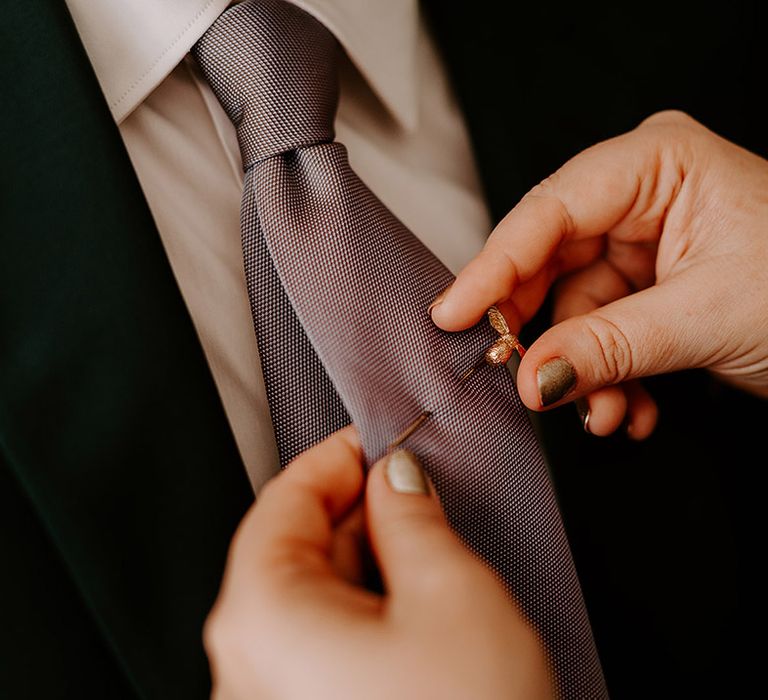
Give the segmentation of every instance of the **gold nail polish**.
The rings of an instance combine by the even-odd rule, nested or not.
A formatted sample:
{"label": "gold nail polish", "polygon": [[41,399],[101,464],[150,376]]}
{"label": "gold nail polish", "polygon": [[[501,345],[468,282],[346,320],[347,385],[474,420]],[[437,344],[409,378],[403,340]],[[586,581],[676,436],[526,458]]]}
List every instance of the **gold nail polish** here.
{"label": "gold nail polish", "polygon": [[401,449],[393,452],[386,458],[385,474],[390,487],[397,493],[407,494],[428,495],[430,491],[426,477],[417,458],[409,451]]}
{"label": "gold nail polish", "polygon": [[537,374],[537,380],[541,404],[545,407],[557,402],[565,396],[575,387],[577,379],[574,367],[565,357],[558,357],[550,360],[538,367]]}
{"label": "gold nail polish", "polygon": [[589,423],[591,415],[591,410],[586,397],[582,397],[575,402],[575,404],[582,426],[586,433],[592,434],[589,428]]}

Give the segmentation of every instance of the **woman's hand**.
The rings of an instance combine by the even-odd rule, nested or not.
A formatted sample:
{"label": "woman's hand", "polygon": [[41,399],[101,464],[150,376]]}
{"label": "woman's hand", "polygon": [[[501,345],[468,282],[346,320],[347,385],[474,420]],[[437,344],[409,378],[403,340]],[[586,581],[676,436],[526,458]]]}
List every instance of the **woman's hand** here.
{"label": "woman's hand", "polygon": [[[466,550],[446,525],[439,503],[412,454],[400,451],[372,468],[365,486],[365,509],[360,499],[364,483],[360,447],[355,429],[346,428],[297,458],[288,468],[265,487],[234,538],[220,595],[206,625],[205,640],[214,678],[214,697],[223,700],[262,698],[330,699],[521,698],[528,700],[553,696],[547,661],[536,636],[488,569]],[[370,593],[360,585],[366,533],[385,583],[386,595]]]}
{"label": "woman's hand", "polygon": [[656,421],[656,406],[635,380],[646,375],[704,366],[723,379],[759,395],[768,395],[768,162],[715,135],[687,115],[665,111],[650,118],[633,131],[585,150],[526,195],[495,229],[483,251],[465,269],[431,313],[437,326],[452,332],[475,324],[489,306],[498,302],[510,323],[518,328],[536,312],[553,281],[561,280],[555,294],[554,325],[531,346],[518,369],[518,389],[527,407],[537,410],[588,395],[589,431],[604,436],[617,428],[628,413],[629,434],[639,440],[651,433]]}

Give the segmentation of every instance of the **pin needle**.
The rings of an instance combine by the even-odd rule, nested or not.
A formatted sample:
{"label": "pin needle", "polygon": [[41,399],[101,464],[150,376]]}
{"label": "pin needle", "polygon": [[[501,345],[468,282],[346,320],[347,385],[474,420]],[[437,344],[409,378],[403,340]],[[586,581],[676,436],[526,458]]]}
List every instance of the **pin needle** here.
{"label": "pin needle", "polygon": [[398,435],[388,448],[390,451],[398,447],[420,427],[432,414],[430,411],[424,411],[402,432]]}
{"label": "pin needle", "polygon": [[473,365],[469,367],[460,375],[458,379],[458,383],[460,384],[466,381],[474,374],[477,369],[486,364],[485,357],[483,356]]}

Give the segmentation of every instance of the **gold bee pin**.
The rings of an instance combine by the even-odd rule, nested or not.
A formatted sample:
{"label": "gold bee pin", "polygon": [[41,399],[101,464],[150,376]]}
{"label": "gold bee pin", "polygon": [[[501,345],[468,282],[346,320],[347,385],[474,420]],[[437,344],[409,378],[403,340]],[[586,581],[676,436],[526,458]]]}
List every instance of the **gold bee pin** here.
{"label": "gold bee pin", "polygon": [[506,364],[514,351],[517,351],[520,357],[524,356],[525,350],[516,335],[512,334],[504,317],[497,307],[491,306],[487,313],[491,326],[499,333],[500,337],[488,349],[485,354],[485,360],[490,365],[499,365]]}
{"label": "gold bee pin", "polygon": [[522,358],[526,351],[515,334],[511,333],[505,318],[496,306],[491,306],[487,312],[488,319],[494,330],[499,334],[499,338],[486,350],[481,360],[473,366],[468,368],[459,378],[459,382],[465,381],[481,366],[485,364],[493,366],[506,365],[514,351]]}

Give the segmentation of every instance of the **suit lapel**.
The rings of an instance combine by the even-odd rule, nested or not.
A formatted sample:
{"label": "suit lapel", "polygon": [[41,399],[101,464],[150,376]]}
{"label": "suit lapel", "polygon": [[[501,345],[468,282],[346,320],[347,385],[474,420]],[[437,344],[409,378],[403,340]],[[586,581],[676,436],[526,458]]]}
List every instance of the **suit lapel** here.
{"label": "suit lapel", "polygon": [[156,697],[203,697],[207,689],[207,670],[200,642],[201,624],[215,594],[229,539],[250,498],[249,485],[200,347],[136,179],[76,33],[62,3],[13,1],[5,6],[0,38],[4,76],[4,106],[0,113],[0,146],[2,153],[0,232],[0,443],[4,458],[65,562],[87,608],[141,695]]}

